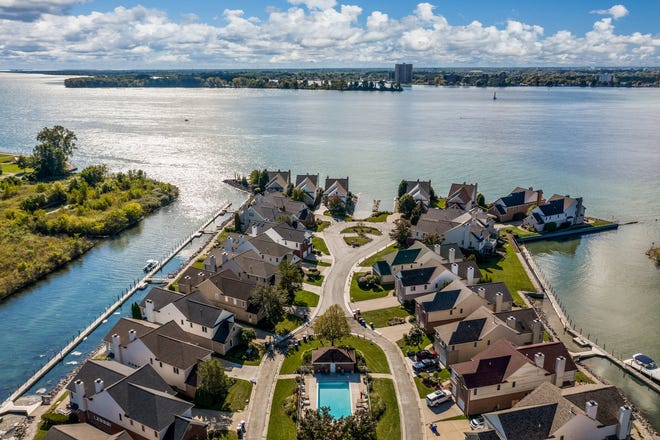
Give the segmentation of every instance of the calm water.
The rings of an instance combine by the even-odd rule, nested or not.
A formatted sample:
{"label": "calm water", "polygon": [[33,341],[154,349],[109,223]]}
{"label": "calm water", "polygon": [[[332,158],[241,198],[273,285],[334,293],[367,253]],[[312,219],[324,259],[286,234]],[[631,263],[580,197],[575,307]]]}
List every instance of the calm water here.
{"label": "calm water", "polygon": [[[181,187],[181,199],[119,238],[102,243],[81,260],[0,306],[0,400],[18,386],[44,360],[40,356],[57,351],[139,275],[145,259],[160,257],[190,233],[225,200],[240,203],[245,196],[221,183],[222,179],[260,167],[291,169],[293,173],[318,172],[323,176],[350,176],[350,189],[361,196],[357,211],[368,213],[373,199],[381,199],[381,209],[390,209],[398,183],[402,178],[431,178],[437,193],[445,194],[451,182],[476,181],[488,201],[508,193],[514,186],[540,186],[549,197],[553,192],[584,196],[588,215],[640,222],[617,231],[571,241],[528,246],[574,318],[585,330],[618,354],[642,351],[659,360],[660,271],[643,254],[653,241],[660,242],[660,177],[660,90],[525,88],[498,90],[498,100],[493,102],[491,89],[415,87],[399,94],[261,90],[166,89],[64,89],[62,78],[32,75],[0,74],[0,149],[29,153],[39,129],[59,123],[77,132],[80,144],[73,159],[79,166],[102,162],[115,171],[141,167],[152,177],[167,180]],[[660,425],[660,401],[656,396],[638,403]],[[57,380],[72,365],[65,366],[44,380],[47,385]],[[95,347],[106,330],[102,328],[88,340],[89,348]]]}
{"label": "calm water", "polygon": [[318,382],[318,407],[330,407],[330,414],[336,419],[350,416],[352,412],[351,407],[350,387],[348,381],[340,381],[332,382]]}

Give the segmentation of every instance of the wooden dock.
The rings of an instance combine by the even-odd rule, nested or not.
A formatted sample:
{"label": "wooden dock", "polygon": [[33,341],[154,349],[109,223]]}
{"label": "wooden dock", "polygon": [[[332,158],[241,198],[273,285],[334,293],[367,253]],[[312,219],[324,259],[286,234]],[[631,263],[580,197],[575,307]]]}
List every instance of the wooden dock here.
{"label": "wooden dock", "polygon": [[[14,405],[14,402],[27,391],[56,365],[81,342],[86,338],[100,325],[104,322],[136,292],[143,286],[143,284],[154,278],[159,271],[197,236],[197,231],[202,230],[207,227],[220,216],[220,212],[229,208],[232,203],[228,203],[222,209],[218,211],[194,233],[183,240],[173,250],[139,281],[134,282],[132,286],[121,295],[116,302],[106,308],[95,320],[73,339],[38,370],[0,405],[0,416],[7,413],[21,413],[26,412],[28,407]],[[224,221],[222,226],[224,227],[228,221]]]}
{"label": "wooden dock", "polygon": [[623,363],[624,362],[576,330],[571,322],[567,317],[562,307],[558,301],[550,285],[547,281],[524,245],[520,245],[520,252],[528,267],[535,277],[541,287],[542,287],[546,297],[551,303],[562,324],[567,332],[583,341],[591,347],[591,349],[583,352],[571,353],[575,360],[585,359],[593,357],[600,357],[608,360],[632,376],[657,393],[660,393],[660,385],[647,376]]}

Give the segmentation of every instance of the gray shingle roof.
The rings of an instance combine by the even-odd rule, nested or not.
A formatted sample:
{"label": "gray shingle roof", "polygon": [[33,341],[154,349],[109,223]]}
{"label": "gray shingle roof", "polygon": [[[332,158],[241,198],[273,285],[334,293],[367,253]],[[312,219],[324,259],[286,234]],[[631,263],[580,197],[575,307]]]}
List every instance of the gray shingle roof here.
{"label": "gray shingle roof", "polygon": [[279,258],[292,254],[292,250],[285,246],[281,245],[275,241],[266,234],[261,233],[255,237],[249,239],[249,241],[257,250],[260,254],[267,255]]}
{"label": "gray shingle roof", "polygon": [[239,279],[235,274],[230,271],[223,271],[212,277],[209,281],[215,285],[224,295],[247,301],[248,301],[253,291],[257,284],[256,281],[251,280]]}
{"label": "gray shingle roof", "polygon": [[[467,286],[468,288],[481,296],[485,295],[485,299],[490,303],[494,305],[497,292],[503,294],[503,302],[512,302],[513,300],[511,293],[503,282],[495,282],[493,283],[483,283],[475,285]],[[459,271],[460,274],[460,268]]]}
{"label": "gray shingle roof", "polygon": [[461,289],[454,290],[440,291],[421,296],[415,299],[415,300],[425,311],[430,312],[444,310],[448,310],[454,307],[461,292]]}
{"label": "gray shingle roof", "polygon": [[552,431],[553,424],[557,411],[557,403],[545,404],[547,405],[536,406],[513,410],[506,410],[495,413],[506,436],[507,440],[545,440],[549,438]]}
{"label": "gray shingle roof", "polygon": [[104,337],[104,341],[108,343],[112,343],[112,335],[117,333],[120,337],[120,345],[126,346],[130,342],[129,333],[130,330],[135,330],[136,334],[136,338],[139,338],[155,329],[159,327],[159,325],[147,321],[124,317],[122,317]]}
{"label": "gray shingle roof", "polygon": [[129,367],[114,361],[105,361],[87,360],[66,387],[70,392],[75,392],[75,383],[78,379],[83,381],[86,396],[90,397],[96,394],[94,381],[100,378],[103,382],[106,388],[111,385],[118,382],[136,371]]}
{"label": "gray shingle roof", "polygon": [[232,313],[213,305],[210,302],[201,292],[197,290],[173,302],[174,306],[185,316],[187,320],[196,324],[211,328],[215,327],[219,322],[232,316]]}
{"label": "gray shingle roof", "polygon": [[170,427],[163,438],[163,440],[183,440],[188,432],[192,426],[198,426],[207,427],[207,424],[196,420],[181,416],[177,415],[175,418],[174,422]]}
{"label": "gray shingle roof", "polygon": [[154,305],[154,310],[159,310],[163,307],[175,301],[183,296],[183,294],[166,289],[158,287],[153,287],[147,294],[143,300],[141,301],[140,306],[144,308],[147,300],[151,299]]}
{"label": "gray shingle roof", "polygon": [[430,283],[432,274],[436,271],[436,267],[425,267],[414,269],[404,270],[398,273],[397,276],[401,281],[402,285],[406,287],[419,285],[426,284]]}
{"label": "gray shingle roof", "polygon": [[373,267],[376,271],[378,273],[383,276],[392,274],[390,266],[386,261],[381,260],[374,263]]}
{"label": "gray shingle roof", "polygon": [[488,430],[482,430],[469,432],[465,432],[465,440],[500,440],[500,438],[497,434],[495,430],[490,429]]}
{"label": "gray shingle roof", "polygon": [[307,237],[307,233],[298,229],[294,228],[286,223],[280,223],[273,226],[272,229],[277,232],[279,236],[285,240],[293,242],[302,243],[306,241]]}
{"label": "gray shingle roof", "polygon": [[115,434],[108,434],[87,423],[77,423],[75,424],[55,425],[50,428],[45,436],[44,440],[132,440],[131,436],[125,431]]}
{"label": "gray shingle roof", "polygon": [[[482,278],[482,274],[479,269],[478,265],[473,261],[464,261],[456,263],[458,267],[458,276],[462,279],[467,279],[467,271],[470,266],[474,269],[474,278]],[[451,271],[452,265],[451,263],[442,264],[444,267]]]}
{"label": "gray shingle roof", "polygon": [[465,319],[459,323],[455,331],[454,331],[448,344],[451,345],[456,345],[476,341],[478,340],[480,336],[485,323],[486,323],[486,318],[481,318],[470,320]]}
{"label": "gray shingle roof", "polygon": [[142,337],[141,340],[159,361],[163,361],[167,364],[184,370],[189,368],[196,364],[199,360],[211,355],[211,351],[207,349],[193,344],[189,342],[185,332],[173,321],[170,322]]}

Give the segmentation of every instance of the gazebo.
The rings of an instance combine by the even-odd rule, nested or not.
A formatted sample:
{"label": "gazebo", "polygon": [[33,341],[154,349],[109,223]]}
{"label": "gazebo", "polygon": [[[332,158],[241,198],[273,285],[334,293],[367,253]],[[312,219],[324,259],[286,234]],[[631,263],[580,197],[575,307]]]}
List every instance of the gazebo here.
{"label": "gazebo", "polygon": [[355,372],[356,360],[355,350],[348,348],[332,347],[324,347],[317,349],[312,352],[312,366],[315,373]]}

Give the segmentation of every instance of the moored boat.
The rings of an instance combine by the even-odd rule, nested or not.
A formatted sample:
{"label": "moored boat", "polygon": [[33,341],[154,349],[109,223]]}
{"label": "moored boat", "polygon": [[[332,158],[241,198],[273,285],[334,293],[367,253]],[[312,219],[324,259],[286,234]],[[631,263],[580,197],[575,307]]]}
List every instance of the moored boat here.
{"label": "moored boat", "polygon": [[636,370],[649,377],[655,381],[660,382],[660,369],[656,363],[653,359],[641,353],[638,353],[633,355],[632,359],[627,359],[622,362],[627,365]]}
{"label": "moored boat", "polygon": [[143,269],[144,272],[149,272],[158,265],[158,261],[157,260],[149,259],[151,260],[147,260],[146,264]]}

